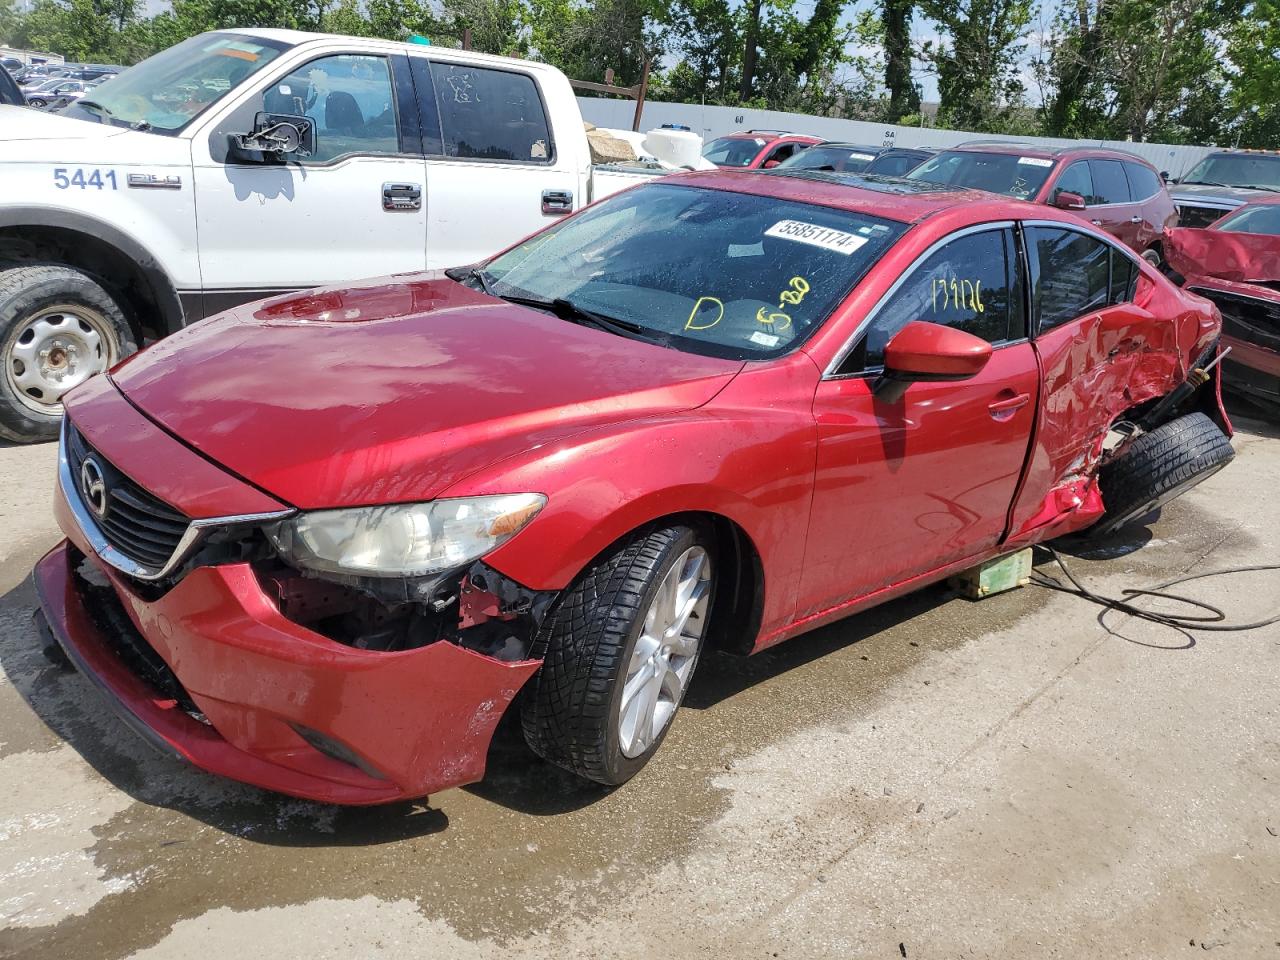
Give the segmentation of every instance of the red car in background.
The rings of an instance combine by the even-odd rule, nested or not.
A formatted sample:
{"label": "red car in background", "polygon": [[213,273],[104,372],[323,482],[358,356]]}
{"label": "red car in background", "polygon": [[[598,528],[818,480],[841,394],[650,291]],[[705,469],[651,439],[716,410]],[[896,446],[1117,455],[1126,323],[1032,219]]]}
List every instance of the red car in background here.
{"label": "red car in background", "polygon": [[292,795],[355,805],[410,798],[481,779],[493,730],[514,699],[531,748],[588,780],[619,785],[640,770],[662,743],[705,647],[749,654],[975,565],[1074,530],[1113,530],[1142,516],[1230,460],[1229,428],[1206,368],[1217,349],[1218,312],[1076,217],[968,190],[818,173],[711,171],[656,180],[592,205],[476,268],[385,279],[249,304],[185,329],[68,393],[54,508],[65,538],[34,571],[44,626],[142,736],[206,770]]}
{"label": "red car in background", "polygon": [[1273,417],[1280,417],[1280,197],[1270,197],[1245,204],[1206,228],[1177,228],[1168,233],[1168,266],[1178,274],[1186,289],[1210,300],[1220,309],[1223,319],[1223,344],[1231,347],[1231,353],[1223,362],[1225,387],[1258,405]]}
{"label": "red car in background", "polygon": [[714,139],[705,145],[702,152],[703,158],[722,168],[731,169],[772,169],[791,157],[812,146],[823,142],[821,138],[781,131],[749,130]]}
{"label": "red car in background", "polygon": [[995,142],[967,144],[941,152],[905,175],[932,183],[981,189],[1079,213],[1097,227],[1118,238],[1156,266],[1163,260],[1164,233],[1177,223],[1177,210],[1158,171],[1143,159],[1122,151],[1090,147],[1048,147]]}

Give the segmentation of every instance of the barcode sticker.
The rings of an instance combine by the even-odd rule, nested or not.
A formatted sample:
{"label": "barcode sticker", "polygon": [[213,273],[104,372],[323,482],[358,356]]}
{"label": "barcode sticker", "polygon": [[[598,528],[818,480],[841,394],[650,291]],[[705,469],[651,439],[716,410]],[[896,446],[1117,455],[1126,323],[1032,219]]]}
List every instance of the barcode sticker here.
{"label": "barcode sticker", "polygon": [[784,220],[776,223],[765,231],[765,236],[791,240],[823,248],[844,255],[852,254],[867,242],[866,237],[800,221]]}

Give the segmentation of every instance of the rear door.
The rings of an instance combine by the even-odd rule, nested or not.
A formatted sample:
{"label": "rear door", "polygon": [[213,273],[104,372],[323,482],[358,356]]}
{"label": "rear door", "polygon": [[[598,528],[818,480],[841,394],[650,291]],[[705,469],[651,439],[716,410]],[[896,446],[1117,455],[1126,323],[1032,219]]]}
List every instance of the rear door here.
{"label": "rear door", "polygon": [[1092,202],[1087,204],[1086,216],[1096,225],[1137,250],[1142,219],[1139,207],[1132,202],[1128,180],[1122,161],[1107,159],[1093,159],[1088,161],[1094,190]]}
{"label": "rear door", "polygon": [[1134,209],[1132,216],[1139,218],[1136,228],[1135,249],[1141,252],[1162,240],[1166,227],[1174,224],[1174,207],[1165,187],[1155,170],[1141,163],[1125,161],[1124,166],[1129,182]]}
{"label": "rear door", "polygon": [[[853,339],[845,356],[820,383],[814,402],[819,444],[813,505],[800,596],[800,616],[828,609],[993,547],[1000,542],[1026,457],[1036,410],[1039,379],[1035,355],[1027,339],[1020,264],[1010,224],[993,224],[957,232],[934,246],[910,268]],[[888,404],[873,397],[873,384],[882,371],[884,346],[903,326],[916,319],[951,325],[987,339],[995,347],[990,362],[978,376],[962,382],[913,383],[900,401]]]}
{"label": "rear door", "polygon": [[1092,473],[1113,418],[1132,405],[1129,388],[1143,388],[1136,378],[1169,374],[1178,361],[1175,325],[1166,318],[1157,318],[1143,307],[1151,289],[1131,251],[1091,233],[1060,223],[1028,223],[1024,232],[1031,277],[1034,346],[1043,373],[1042,400],[1026,478],[1011,517],[1011,537],[1016,538],[1074,511],[1092,492]]}
{"label": "rear door", "polygon": [[427,157],[428,267],[432,269],[472,263],[484,259],[572,211],[586,200],[577,195],[580,184],[574,151],[558,148],[545,100],[536,75],[513,67],[495,67],[430,59],[426,55],[410,57],[422,118],[423,140]]}

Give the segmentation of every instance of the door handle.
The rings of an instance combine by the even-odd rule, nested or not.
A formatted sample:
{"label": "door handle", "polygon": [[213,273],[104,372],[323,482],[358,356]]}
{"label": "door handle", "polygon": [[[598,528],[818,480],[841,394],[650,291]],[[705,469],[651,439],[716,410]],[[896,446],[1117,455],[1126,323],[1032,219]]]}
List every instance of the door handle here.
{"label": "door handle", "polygon": [[1102,226],[1103,221],[1099,219],[1091,219],[1091,223],[1096,226]]}
{"label": "door handle", "polygon": [[415,211],[421,209],[422,202],[420,185],[411,183],[393,183],[389,182],[382,185],[382,204],[384,211]]}
{"label": "door handle", "polygon": [[568,190],[548,189],[541,192],[541,212],[548,216],[561,216],[572,212],[573,206],[573,192]]}
{"label": "door handle", "polygon": [[1001,395],[1002,399],[991,402],[988,408],[992,418],[1001,421],[1011,418],[1014,413],[1030,401],[1030,393],[1014,394],[1009,391],[1003,391]]}
{"label": "door handle", "polygon": [[1130,224],[1139,224],[1143,222],[1143,217],[1139,216],[1133,216],[1130,220]]}

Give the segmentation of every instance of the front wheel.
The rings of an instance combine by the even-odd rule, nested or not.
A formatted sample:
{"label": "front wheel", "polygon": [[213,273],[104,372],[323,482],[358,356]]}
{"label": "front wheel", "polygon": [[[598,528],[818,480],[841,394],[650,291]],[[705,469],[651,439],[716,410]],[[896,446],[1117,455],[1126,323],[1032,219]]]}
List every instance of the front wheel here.
{"label": "front wheel", "polygon": [[571,586],[549,618],[539,638],[543,664],[522,701],[522,723],[527,742],[538,755],[589,780],[608,785],[622,784],[637,773],[659,748],[684,697],[701,652],[714,595],[715,573],[713,545],[705,531],[684,525],[667,525],[639,532],[603,556]]}
{"label": "front wheel", "polygon": [[59,265],[20,266],[0,272],[0,360],[4,368],[0,381],[0,437],[20,443],[56,438],[62,413],[61,400],[64,393],[138,349],[128,323],[116,302],[96,281],[80,271]]}
{"label": "front wheel", "polygon": [[28,106],[37,109],[42,109],[47,105],[47,101],[41,98],[32,98],[28,100]]}

